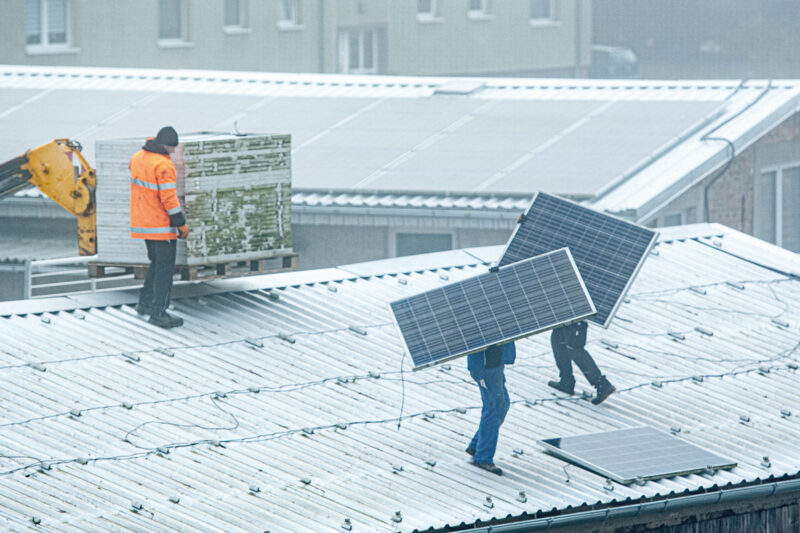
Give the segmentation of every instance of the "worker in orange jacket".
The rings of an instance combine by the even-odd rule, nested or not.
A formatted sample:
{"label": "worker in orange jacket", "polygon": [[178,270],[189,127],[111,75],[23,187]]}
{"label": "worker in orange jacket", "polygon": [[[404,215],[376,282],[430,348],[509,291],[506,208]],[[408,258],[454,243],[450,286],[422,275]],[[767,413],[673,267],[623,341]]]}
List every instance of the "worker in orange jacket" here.
{"label": "worker in orange jacket", "polygon": [[141,149],[132,156],[129,166],[131,175],[130,214],[131,237],[145,240],[150,263],[136,308],[138,315],[150,315],[149,322],[163,328],[179,327],[184,323],[182,318],[169,315],[166,310],[169,304],[175,266],[177,238],[185,239],[188,235],[188,228],[177,194],[176,169],[170,157],[178,145],[178,134],[174,128],[167,126],[160,129],[155,138],[149,138]]}

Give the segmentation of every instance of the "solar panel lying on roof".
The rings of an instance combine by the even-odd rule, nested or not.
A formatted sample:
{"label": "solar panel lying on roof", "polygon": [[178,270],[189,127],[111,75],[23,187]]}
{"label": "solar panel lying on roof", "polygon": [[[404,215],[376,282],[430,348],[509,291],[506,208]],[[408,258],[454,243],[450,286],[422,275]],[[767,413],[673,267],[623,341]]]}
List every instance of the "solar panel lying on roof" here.
{"label": "solar panel lying on roof", "polygon": [[563,247],[569,247],[597,310],[597,314],[589,320],[607,327],[657,237],[656,232],[640,226],[551,195],[539,192],[536,196],[512,235],[498,264],[503,266]]}
{"label": "solar panel lying on roof", "polygon": [[596,312],[568,249],[560,249],[477,276],[390,303],[396,324],[401,333],[407,352],[411,355],[415,370],[484,349],[489,346],[543,331],[588,317]]}
{"label": "solar panel lying on roof", "polygon": [[620,483],[629,483],[639,480],[648,480],[735,467],[736,463],[691,444],[681,439],[645,426],[634,428],[562,438],[545,439],[540,441],[546,450]]}

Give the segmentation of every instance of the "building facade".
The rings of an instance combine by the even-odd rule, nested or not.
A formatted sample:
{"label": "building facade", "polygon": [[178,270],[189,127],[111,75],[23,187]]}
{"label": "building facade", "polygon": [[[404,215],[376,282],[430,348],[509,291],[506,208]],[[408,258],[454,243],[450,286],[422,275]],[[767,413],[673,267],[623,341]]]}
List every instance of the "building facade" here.
{"label": "building facade", "polygon": [[652,227],[661,227],[702,222],[712,220],[795,252],[800,252],[800,114],[794,114],[723,165],[721,169],[706,178],[670,203],[656,216],[642,222]]}
{"label": "building facade", "polygon": [[4,15],[0,21],[0,64],[182,68],[255,71],[427,75],[572,75],[584,68],[589,59],[590,29],[590,5],[588,0],[430,0],[394,2],[387,0],[267,0],[159,0],[94,2],[90,0],[3,0],[0,4]]}

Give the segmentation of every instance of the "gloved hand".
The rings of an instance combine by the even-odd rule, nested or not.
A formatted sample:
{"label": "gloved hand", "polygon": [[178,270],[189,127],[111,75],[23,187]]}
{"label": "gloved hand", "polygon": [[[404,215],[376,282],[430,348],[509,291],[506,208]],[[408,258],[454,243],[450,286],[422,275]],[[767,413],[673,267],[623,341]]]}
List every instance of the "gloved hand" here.
{"label": "gloved hand", "polygon": [[188,227],[185,223],[177,228],[178,234],[178,238],[181,239],[185,239],[188,237],[189,231]]}

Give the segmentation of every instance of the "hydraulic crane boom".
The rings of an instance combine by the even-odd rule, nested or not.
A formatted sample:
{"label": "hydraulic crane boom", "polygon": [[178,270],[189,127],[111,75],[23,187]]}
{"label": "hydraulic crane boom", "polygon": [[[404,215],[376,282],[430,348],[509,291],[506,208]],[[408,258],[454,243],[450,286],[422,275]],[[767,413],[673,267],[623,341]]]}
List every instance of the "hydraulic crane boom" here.
{"label": "hydraulic crane boom", "polygon": [[95,196],[96,182],[95,171],[82,156],[80,143],[64,139],[57,139],[29,151],[0,165],[0,198],[32,184],[64,209],[76,216],[78,225],[79,255],[93,255],[97,253]]}

